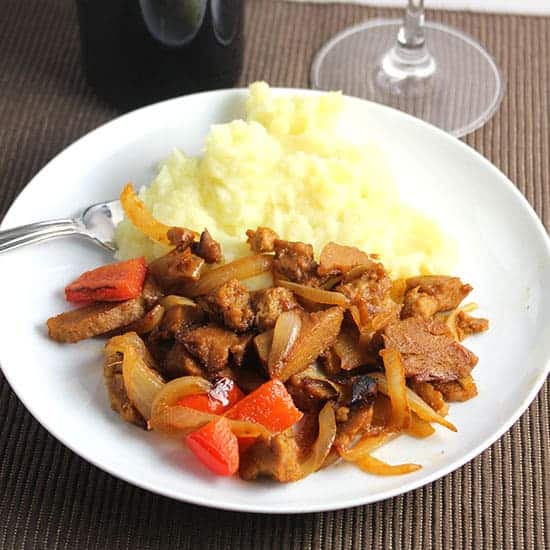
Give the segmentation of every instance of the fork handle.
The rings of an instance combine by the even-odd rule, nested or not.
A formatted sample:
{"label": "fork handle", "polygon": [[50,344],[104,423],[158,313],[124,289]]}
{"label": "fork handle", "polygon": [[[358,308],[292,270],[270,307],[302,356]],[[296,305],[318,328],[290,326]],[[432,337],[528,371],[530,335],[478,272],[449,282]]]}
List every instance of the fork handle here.
{"label": "fork handle", "polygon": [[6,251],[26,245],[41,242],[53,238],[82,233],[82,227],[78,221],[74,219],[60,219],[29,224],[2,231],[0,231],[0,253]]}

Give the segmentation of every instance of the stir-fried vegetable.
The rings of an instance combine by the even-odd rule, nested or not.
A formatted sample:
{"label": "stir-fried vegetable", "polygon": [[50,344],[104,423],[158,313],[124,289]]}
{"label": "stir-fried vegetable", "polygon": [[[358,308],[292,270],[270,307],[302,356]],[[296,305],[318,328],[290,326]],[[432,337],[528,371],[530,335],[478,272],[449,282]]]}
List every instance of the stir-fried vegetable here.
{"label": "stir-fried vegetable", "polygon": [[165,308],[160,304],[156,304],[153,308],[146,313],[143,317],[126,326],[124,330],[126,332],[135,332],[140,335],[150,333],[161,321],[165,312]]}
{"label": "stir-fried vegetable", "polygon": [[235,420],[244,420],[256,423],[266,427],[270,431],[275,433],[280,432],[285,430],[297,422],[302,417],[302,413],[295,406],[292,399],[284,385],[280,380],[275,379],[267,382],[246,396],[238,402],[226,413],[226,417]]}
{"label": "stir-fried vegetable", "polygon": [[265,272],[269,271],[273,260],[273,256],[260,254],[241,258],[206,272],[202,275],[198,281],[186,285],[185,290],[186,295],[192,297],[199,296],[207,293],[232,279],[247,279]]}
{"label": "stir-fried vegetable", "polygon": [[406,430],[406,434],[419,438],[424,438],[429,436],[433,434],[435,430],[432,425],[428,422],[419,418],[415,413],[411,413],[411,420],[410,424]]}
{"label": "stir-fried vegetable", "polygon": [[272,340],[267,363],[269,372],[280,372],[283,368],[283,362],[288,355],[295,343],[300,333],[302,322],[299,312],[295,310],[290,310],[279,315],[274,328]]}
{"label": "stir-fried vegetable", "polygon": [[144,203],[136,194],[131,183],[127,183],[120,195],[120,202],[125,213],[131,222],[146,235],[150,238],[165,245],[171,245],[166,233],[172,228],[155,219],[147,209]]}
{"label": "stir-fried vegetable", "polygon": [[67,299],[77,302],[117,301],[121,303],[97,303],[49,320],[49,333],[55,340],[72,342],[105,333],[112,336],[105,348],[104,376],[112,408],[128,422],[183,440],[204,465],[220,476],[238,472],[246,480],[266,475],[283,482],[296,481],[342,458],[368,472],[387,476],[417,471],[418,464],[390,465],[371,455],[380,446],[403,434],[423,439],[434,433],[434,421],[456,432],[455,426],[444,418],[450,401],[468,399],[478,393],[471,372],[478,358],[458,341],[488,328],[488,321],[466,315],[476,305],[458,306],[471,287],[452,277],[434,276],[393,280],[375,255],[331,242],[323,250],[318,264],[311,244],[285,241],[268,228],[249,231],[254,254],[214,268],[205,264],[219,263],[222,257],[220,246],[205,229],[198,243],[195,231],[169,227],[154,218],[128,184],[120,197],[128,218],[148,237],[174,249],[146,266],[143,258],[106,266],[85,273],[66,288]]}
{"label": "stir-fried vegetable", "polygon": [[[435,422],[444,426],[453,431],[457,431],[456,427],[450,422],[436,412],[415,393],[410,388],[406,388],[407,398],[410,408],[422,419],[429,422]],[[378,387],[381,392],[389,396],[389,387],[386,378],[380,373],[372,373],[371,375],[378,383]]]}
{"label": "stir-fried vegetable", "polygon": [[168,295],[163,297],[159,300],[159,304],[163,306],[167,310],[174,306],[189,306],[193,307],[197,305],[194,301],[188,298],[183,296],[173,295]]}
{"label": "stir-fried vegetable", "polygon": [[411,473],[421,469],[420,465],[412,463],[408,463],[396,465],[391,465],[380,460],[368,454],[365,454],[353,462],[364,471],[371,474],[388,476],[393,475],[401,475]]}
{"label": "stir-fried vegetable", "polygon": [[223,476],[230,476],[237,472],[239,465],[239,450],[237,438],[231,429],[231,425],[227,419],[223,417],[218,417],[191,433],[186,438],[186,442],[189,448],[201,462],[215,474]]}
{"label": "stir-fried vegetable", "polygon": [[74,302],[110,301],[121,301],[131,299],[139,296],[142,290],[147,269],[144,257],[102,266],[93,270],[85,272],[65,288],[65,294],[67,301]]}
{"label": "stir-fried vegetable", "polygon": [[327,402],[319,414],[318,422],[319,426],[318,436],[307,459],[301,465],[302,477],[305,477],[321,468],[331,449],[336,435],[336,422],[334,410],[331,403]]}
{"label": "stir-fried vegetable", "polygon": [[[192,431],[201,427],[219,416],[187,407],[175,405],[162,410],[154,412],[148,424],[150,428],[172,437],[178,438]],[[260,424],[245,420],[240,420],[228,419],[232,430],[236,436],[245,438],[271,435],[270,430]]]}
{"label": "stir-fried vegetable", "polygon": [[175,405],[184,398],[191,395],[202,394],[208,393],[212,389],[212,384],[207,380],[199,376],[184,376],[173,380],[165,384],[161,391],[158,392],[152,404],[152,416],[157,416],[170,407]]}
{"label": "stir-fried vegetable", "polygon": [[345,460],[354,462],[364,456],[369,454],[375,450],[393,439],[399,435],[399,432],[395,431],[385,431],[376,435],[368,434],[362,437],[359,442],[358,442],[349,449],[339,448],[338,452]]}
{"label": "stir-fried vegetable", "polygon": [[281,279],[277,281],[278,285],[292,290],[295,294],[313,302],[328,305],[336,305],[345,307],[350,303],[346,296],[338,292],[325,290],[318,288],[295,283]]}
{"label": "stir-fried vegetable", "polygon": [[220,378],[207,393],[194,394],[183,397],[177,401],[177,405],[186,407],[209,413],[217,414],[221,414],[227,410],[244,397],[243,393],[235,383],[234,381],[228,378]]}
{"label": "stir-fried vegetable", "polygon": [[154,361],[141,338],[134,331],[123,335],[111,338],[106,346],[105,354],[111,356],[117,353],[122,354],[122,371],[124,383],[129,399],[146,421],[150,418],[154,399],[163,388],[164,382],[156,370]]}
{"label": "stir-fried vegetable", "polygon": [[399,430],[409,426],[411,415],[407,397],[407,391],[403,365],[400,353],[392,349],[384,349],[379,353],[382,357],[384,364],[389,395],[392,407],[391,426]]}

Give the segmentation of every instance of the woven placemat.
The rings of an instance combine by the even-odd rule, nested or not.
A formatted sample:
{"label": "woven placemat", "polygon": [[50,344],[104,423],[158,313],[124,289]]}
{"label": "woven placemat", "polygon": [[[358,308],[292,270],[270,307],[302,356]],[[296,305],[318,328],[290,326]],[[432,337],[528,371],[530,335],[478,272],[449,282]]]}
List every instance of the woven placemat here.
{"label": "woven placemat", "polygon": [[[118,480],[92,466],[57,442],[30,416],[0,374],[0,549],[155,549],[192,548],[225,549],[394,548],[453,549],[550,548],[549,383],[519,421],[491,448],[462,468],[440,480],[408,494],[372,505],[328,513],[279,516],[231,513],[202,508],[156,496]],[[118,113],[97,99],[86,86],[80,69],[74,7],[70,0],[51,2],[40,0],[3,0],[0,21],[0,215],[4,214],[17,193],[44,164],[74,140]],[[429,16],[459,28],[479,39],[492,52],[507,81],[507,92],[499,112],[483,127],[465,141],[487,157],[516,183],[549,228],[550,222],[550,130],[549,117],[550,79],[550,18],[439,12]],[[265,0],[248,0],[246,7],[246,53],[242,84],[261,78],[276,86],[308,86],[308,70],[314,53],[333,33],[371,16],[399,16],[399,11],[344,5],[287,4]]]}

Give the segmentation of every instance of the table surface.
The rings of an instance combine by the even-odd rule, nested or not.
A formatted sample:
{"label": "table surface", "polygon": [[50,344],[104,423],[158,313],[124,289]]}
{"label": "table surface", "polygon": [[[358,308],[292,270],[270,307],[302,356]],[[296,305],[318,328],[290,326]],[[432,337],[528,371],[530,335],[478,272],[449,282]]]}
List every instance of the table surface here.
{"label": "table surface", "polygon": [[[274,516],[223,512],[172,501],[126,484],[90,465],[55,440],[26,411],[0,373],[0,531],[0,548],[60,549],[195,548],[285,548],[427,548],[450,549],[550,548],[549,386],[548,382],[523,417],[496,443],[471,462],[446,477],[413,492],[372,505],[328,513]],[[118,115],[117,111],[97,99],[87,86],[81,73],[74,8],[71,1],[4,0],[0,28],[0,217],[26,183],[49,160],[78,137]],[[550,224],[550,50],[550,18],[434,11],[428,16],[459,28],[479,39],[492,52],[508,84],[503,104],[493,119],[464,140],[499,167],[522,191],[548,228]],[[332,34],[367,17],[397,15],[399,11],[350,5],[291,4],[269,0],[248,0],[246,7],[246,52],[241,84],[262,78],[272,85],[306,87],[312,55]]]}

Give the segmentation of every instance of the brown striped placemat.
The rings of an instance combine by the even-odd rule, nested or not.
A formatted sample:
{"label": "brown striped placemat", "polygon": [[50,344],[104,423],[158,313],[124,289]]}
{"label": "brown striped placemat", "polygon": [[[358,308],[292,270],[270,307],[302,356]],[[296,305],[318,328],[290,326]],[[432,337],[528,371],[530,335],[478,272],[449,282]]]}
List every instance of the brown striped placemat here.
{"label": "brown striped placemat", "polygon": [[[85,462],[50,436],[28,413],[0,375],[0,549],[197,549],[422,548],[453,549],[550,548],[549,384],[545,386],[527,412],[497,443],[461,469],[421,489],[377,504],[329,513],[274,516],[223,512],[177,502],[148,493],[116,479]],[[0,215],[4,214],[17,193],[44,164],[74,140],[118,113],[97,99],[86,86],[80,69],[74,7],[71,1],[3,0],[0,10]],[[550,224],[550,18],[444,12],[430,14],[431,18],[464,30],[484,43],[495,57],[508,83],[505,98],[496,116],[465,141],[492,161],[517,184],[548,228]],[[242,84],[262,78],[274,86],[307,86],[309,67],[314,53],[333,33],[371,16],[397,16],[400,11],[345,5],[288,4],[266,0],[248,0],[246,7],[246,53]]]}

